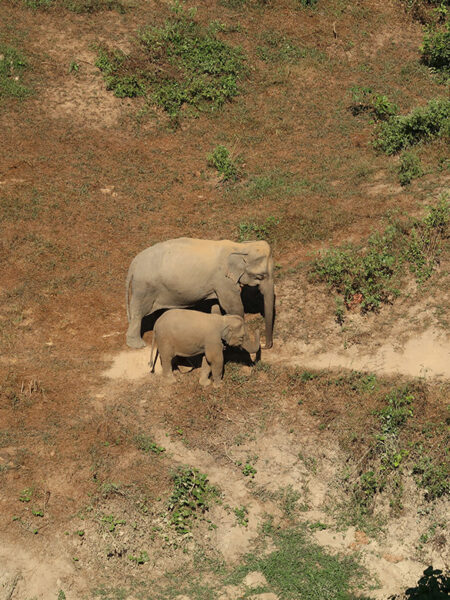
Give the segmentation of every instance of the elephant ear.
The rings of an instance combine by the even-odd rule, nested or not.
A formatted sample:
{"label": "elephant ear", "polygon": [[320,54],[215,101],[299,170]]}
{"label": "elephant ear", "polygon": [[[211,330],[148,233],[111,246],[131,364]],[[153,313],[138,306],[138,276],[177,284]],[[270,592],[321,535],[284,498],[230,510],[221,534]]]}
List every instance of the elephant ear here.
{"label": "elephant ear", "polygon": [[245,271],[247,262],[246,257],[249,255],[246,253],[234,253],[234,252],[229,255],[228,260],[228,264],[227,277],[233,280],[233,282],[237,284],[239,280]]}
{"label": "elephant ear", "polygon": [[231,328],[228,324],[222,331],[221,337],[222,341],[223,339],[228,345],[231,338],[232,329]]}

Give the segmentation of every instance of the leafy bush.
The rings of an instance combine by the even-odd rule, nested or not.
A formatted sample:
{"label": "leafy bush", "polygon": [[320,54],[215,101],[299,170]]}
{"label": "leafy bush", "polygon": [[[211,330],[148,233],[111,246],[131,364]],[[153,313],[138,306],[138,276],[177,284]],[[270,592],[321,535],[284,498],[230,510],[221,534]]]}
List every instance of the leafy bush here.
{"label": "leafy bush", "polygon": [[145,27],[139,34],[139,45],[129,56],[118,50],[99,47],[96,64],[104,74],[107,88],[120,97],[147,96],[166,111],[173,117],[177,117],[183,104],[187,104],[199,110],[216,109],[238,94],[238,79],[245,73],[244,56],[241,50],[230,46],[217,38],[214,27],[206,28],[193,20],[193,11],[186,12],[177,4],[174,9],[174,15],[161,26]]}
{"label": "leafy bush", "polygon": [[170,523],[174,526],[177,532],[183,534],[188,533],[193,519],[197,518],[197,512],[201,510],[202,514],[208,510],[211,497],[219,495],[217,489],[212,486],[208,483],[207,475],[200,473],[197,469],[189,467],[180,468],[171,476],[174,484],[174,489],[168,503],[168,508],[171,513]]}
{"label": "leafy bush", "polygon": [[394,390],[386,396],[387,405],[377,412],[381,425],[381,430],[383,435],[392,434],[397,434],[399,429],[404,425],[409,417],[413,415],[411,404],[414,399],[414,397],[407,388]]}
{"label": "leafy bush", "polygon": [[214,149],[207,157],[209,166],[214,167],[222,176],[222,181],[235,182],[239,177],[239,169],[234,160],[232,159],[230,151],[223,145],[217,145]]}
{"label": "leafy bush", "polygon": [[152,439],[152,438],[144,434],[140,434],[135,437],[136,447],[146,453],[152,452],[156,454],[159,454],[165,451],[165,448],[156,444]]}
{"label": "leafy bush", "polygon": [[448,23],[445,29],[441,30],[429,29],[425,35],[421,48],[422,56],[422,61],[427,65],[431,67],[445,72],[450,74],[450,23]]}
{"label": "leafy bush", "polygon": [[0,99],[9,97],[20,98],[24,98],[30,94],[32,91],[21,82],[22,73],[28,68],[28,63],[26,59],[18,50],[13,47],[2,44],[0,44]]}
{"label": "leafy bush", "polygon": [[450,136],[450,99],[444,98],[430,100],[426,106],[416,108],[412,112],[407,115],[401,116],[393,116],[387,121],[379,125],[377,133],[377,138],[374,143],[375,148],[390,155],[395,153],[409,146],[415,145],[420,142],[427,142],[437,137],[446,136]]}
{"label": "leafy bush", "polygon": [[450,493],[450,473],[449,464],[444,462],[440,464],[436,464],[427,456],[421,456],[417,463],[413,466],[413,474],[419,486],[426,489],[425,496],[427,500],[432,500]]}
{"label": "leafy bush", "polygon": [[384,95],[376,94],[371,87],[367,87],[353,86],[350,90],[352,94],[352,102],[349,108],[354,115],[357,115],[361,113],[368,112],[375,118],[378,120],[386,120],[397,113],[398,107],[388,99],[388,97]]}
{"label": "leafy bush", "polygon": [[325,282],[343,296],[347,308],[360,304],[363,312],[377,309],[383,302],[389,302],[400,293],[398,288],[404,273],[405,262],[418,281],[422,282],[430,277],[439,259],[442,241],[448,238],[448,228],[450,217],[450,204],[444,195],[436,206],[430,208],[428,214],[421,220],[412,221],[408,224],[392,223],[382,234],[376,233],[370,236],[365,247],[350,245],[335,249],[331,249],[316,259],[312,267],[312,275],[317,279]]}
{"label": "leafy bush", "polygon": [[408,185],[413,179],[421,177],[423,175],[423,171],[419,157],[413,152],[404,152],[401,156],[400,160],[399,171],[399,181],[402,186]]}

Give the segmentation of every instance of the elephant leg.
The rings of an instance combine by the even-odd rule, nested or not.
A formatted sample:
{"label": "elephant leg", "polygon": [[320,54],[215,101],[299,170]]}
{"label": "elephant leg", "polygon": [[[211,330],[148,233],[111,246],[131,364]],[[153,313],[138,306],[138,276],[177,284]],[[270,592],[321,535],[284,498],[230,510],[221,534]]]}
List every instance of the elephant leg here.
{"label": "elephant leg", "polygon": [[239,316],[244,317],[244,309],[241,298],[239,286],[232,285],[224,287],[215,291],[220,305],[225,312],[225,313]]}
{"label": "elephant leg", "polygon": [[214,387],[218,388],[221,384],[223,373],[223,352],[222,345],[220,342],[220,345],[212,347],[206,349],[205,354],[206,359],[210,366],[212,374],[213,386]]}
{"label": "elephant leg", "polygon": [[160,355],[162,367],[162,375],[166,380],[168,384],[173,384],[176,380],[172,368],[172,364],[173,354],[165,349],[160,349]]}
{"label": "elephant leg", "polygon": [[211,368],[206,358],[206,356],[204,356],[202,360],[202,363],[200,377],[199,381],[200,385],[204,386],[205,387],[211,384],[211,382],[209,378],[210,372],[211,374]]}
{"label": "elephant leg", "polygon": [[146,346],[146,344],[141,336],[141,330],[142,318],[146,315],[151,313],[154,302],[153,297],[148,297],[148,290],[146,290],[144,286],[133,282],[133,287],[129,305],[130,320],[126,338],[127,345],[133,348],[142,348]]}

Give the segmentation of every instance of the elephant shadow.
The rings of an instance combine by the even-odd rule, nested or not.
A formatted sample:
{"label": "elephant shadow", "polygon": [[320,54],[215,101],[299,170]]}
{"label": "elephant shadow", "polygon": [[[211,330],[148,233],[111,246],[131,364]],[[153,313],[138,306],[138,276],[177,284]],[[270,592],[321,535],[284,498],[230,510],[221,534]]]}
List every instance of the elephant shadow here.
{"label": "elephant shadow", "polygon": [[[224,353],[224,366],[228,363],[238,364],[248,366],[253,366],[260,360],[261,350],[256,353],[255,360],[253,361],[250,354],[245,349],[229,346],[225,346]],[[203,354],[191,357],[175,357],[172,362],[173,367],[186,372],[185,369],[190,368],[190,370],[195,370],[201,368],[203,356]],[[182,370],[178,368],[182,366]]]}

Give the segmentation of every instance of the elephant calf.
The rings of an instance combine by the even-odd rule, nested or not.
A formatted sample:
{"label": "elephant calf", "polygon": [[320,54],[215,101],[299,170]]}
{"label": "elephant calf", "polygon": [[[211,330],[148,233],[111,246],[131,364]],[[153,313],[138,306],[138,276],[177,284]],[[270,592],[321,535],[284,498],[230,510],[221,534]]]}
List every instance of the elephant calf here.
{"label": "elephant calf", "polygon": [[[155,323],[153,334],[153,340],[150,361],[151,371],[153,373],[159,351],[164,376],[169,383],[174,383],[175,379],[172,370],[172,360],[175,356],[188,357],[204,354],[199,383],[205,387],[210,384],[209,376],[211,372],[214,388],[220,385],[223,373],[223,341],[232,346],[240,346],[250,353],[258,352],[259,348],[259,334],[251,342],[242,317],[235,315],[210,314],[192,310],[180,309],[174,309],[166,312]],[[155,344],[157,353],[153,359]]]}

